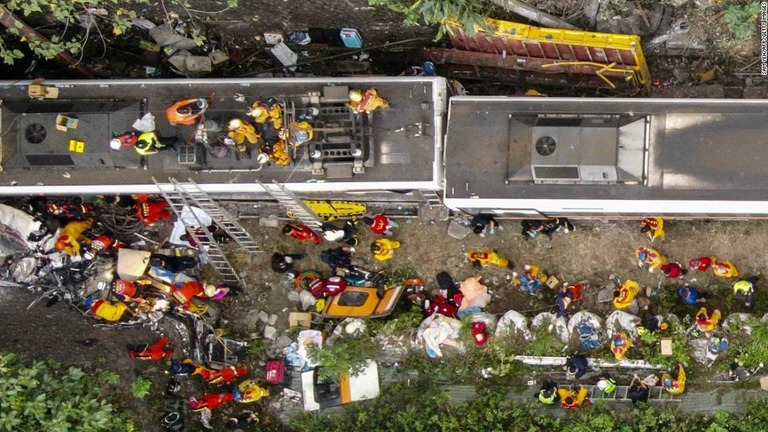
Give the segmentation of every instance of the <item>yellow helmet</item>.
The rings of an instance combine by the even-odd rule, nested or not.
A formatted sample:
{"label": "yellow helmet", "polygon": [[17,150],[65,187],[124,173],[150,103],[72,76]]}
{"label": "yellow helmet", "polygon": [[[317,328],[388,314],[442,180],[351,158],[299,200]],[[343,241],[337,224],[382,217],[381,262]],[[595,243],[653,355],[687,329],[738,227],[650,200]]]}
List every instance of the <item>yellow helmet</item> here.
{"label": "yellow helmet", "polygon": [[265,112],[264,108],[260,105],[256,105],[258,106],[253,107],[249,110],[248,114],[254,117],[262,116]]}
{"label": "yellow helmet", "polygon": [[349,92],[349,99],[354,102],[360,102],[363,98],[363,94],[359,91],[353,90]]}

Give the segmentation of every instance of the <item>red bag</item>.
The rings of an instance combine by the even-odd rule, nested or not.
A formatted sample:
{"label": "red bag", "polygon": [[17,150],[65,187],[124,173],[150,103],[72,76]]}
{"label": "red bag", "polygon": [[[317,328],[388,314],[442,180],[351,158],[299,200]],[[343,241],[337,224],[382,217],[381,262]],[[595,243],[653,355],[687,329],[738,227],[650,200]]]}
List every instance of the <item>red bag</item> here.
{"label": "red bag", "polygon": [[270,360],[266,362],[266,373],[265,380],[268,385],[280,385],[284,383],[286,377],[285,372],[285,362],[282,360]]}

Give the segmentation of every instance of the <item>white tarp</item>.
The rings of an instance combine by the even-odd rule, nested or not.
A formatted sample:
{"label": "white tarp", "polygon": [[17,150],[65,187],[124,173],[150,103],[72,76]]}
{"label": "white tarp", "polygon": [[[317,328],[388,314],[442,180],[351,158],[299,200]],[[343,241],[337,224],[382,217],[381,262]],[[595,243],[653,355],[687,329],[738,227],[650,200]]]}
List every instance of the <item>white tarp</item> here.
{"label": "white tarp", "polygon": [[505,336],[511,334],[521,334],[526,341],[533,341],[533,336],[528,327],[528,319],[520,313],[511,309],[501,317],[496,327],[495,336]]}

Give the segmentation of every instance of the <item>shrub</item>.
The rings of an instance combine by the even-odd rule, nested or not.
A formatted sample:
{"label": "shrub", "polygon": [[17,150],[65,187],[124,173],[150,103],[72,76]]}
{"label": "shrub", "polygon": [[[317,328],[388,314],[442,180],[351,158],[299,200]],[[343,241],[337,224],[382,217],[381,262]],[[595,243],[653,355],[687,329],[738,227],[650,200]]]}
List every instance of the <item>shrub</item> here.
{"label": "shrub", "polygon": [[0,354],[0,430],[10,431],[33,430],[52,432],[87,431],[95,432],[104,431],[124,431],[129,423],[124,416],[118,413],[115,405],[100,396],[109,381],[114,383],[114,376],[96,371],[85,371],[78,367],[65,367],[53,362],[32,361],[13,354]]}

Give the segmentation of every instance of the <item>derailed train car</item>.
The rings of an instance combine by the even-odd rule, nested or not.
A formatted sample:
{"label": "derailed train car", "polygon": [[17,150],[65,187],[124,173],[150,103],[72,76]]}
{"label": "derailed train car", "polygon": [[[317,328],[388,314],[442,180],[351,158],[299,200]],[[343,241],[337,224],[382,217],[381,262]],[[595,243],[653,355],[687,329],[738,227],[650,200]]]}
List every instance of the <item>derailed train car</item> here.
{"label": "derailed train car", "polygon": [[[156,193],[169,178],[194,181],[214,198],[252,202],[274,200],[264,185],[274,182],[304,199],[427,204],[469,213],[491,212],[504,216],[521,218],[660,215],[664,216],[749,218],[768,215],[768,175],[763,167],[768,158],[768,136],[765,132],[768,101],[720,99],[610,99],[467,96],[449,97],[448,82],[440,77],[374,77],[220,80],[77,81],[44,82],[42,89],[29,82],[0,83],[0,165],[0,194],[14,196],[137,193]],[[246,154],[211,144],[227,133],[226,126],[233,118],[254,124],[261,139],[281,138],[292,123],[307,121],[314,129],[313,138],[287,146],[289,159],[284,166],[262,157],[261,143],[249,144]],[[110,147],[112,139],[134,129],[134,122],[153,114],[156,134],[174,143],[171,149],[142,157],[129,146]],[[206,98],[209,103],[201,120],[190,125],[169,123],[165,109],[186,98]],[[282,128],[276,128],[272,137],[248,114],[254,102],[270,99],[280,105]],[[350,90],[364,91],[374,87],[389,106],[366,113],[348,108]],[[206,142],[199,141],[201,123],[205,128]]]}

